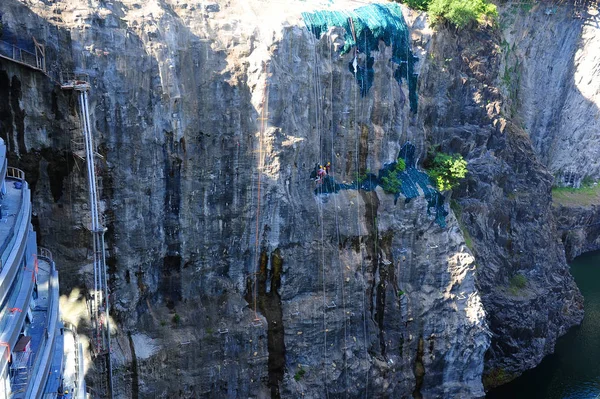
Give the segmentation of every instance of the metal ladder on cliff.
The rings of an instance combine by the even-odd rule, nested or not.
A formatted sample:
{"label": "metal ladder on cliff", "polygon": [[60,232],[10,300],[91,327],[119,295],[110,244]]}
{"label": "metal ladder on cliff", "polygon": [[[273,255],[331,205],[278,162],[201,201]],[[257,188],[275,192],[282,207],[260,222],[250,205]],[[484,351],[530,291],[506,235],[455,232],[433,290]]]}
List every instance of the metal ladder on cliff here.
{"label": "metal ladder on cliff", "polygon": [[77,91],[81,116],[81,126],[84,148],[82,155],[86,162],[90,211],[90,224],[89,228],[92,234],[93,242],[93,257],[94,283],[90,306],[93,331],[93,340],[92,345],[95,365],[98,372],[98,378],[96,382],[96,394],[112,399],[112,374],[110,340],[109,305],[108,285],[105,255],[106,251],[104,236],[106,229],[101,222],[98,189],[98,179],[96,172],[95,159],[96,155],[90,119],[88,93],[91,87],[84,77],[74,75],[61,80],[61,87],[65,90],[72,90]]}

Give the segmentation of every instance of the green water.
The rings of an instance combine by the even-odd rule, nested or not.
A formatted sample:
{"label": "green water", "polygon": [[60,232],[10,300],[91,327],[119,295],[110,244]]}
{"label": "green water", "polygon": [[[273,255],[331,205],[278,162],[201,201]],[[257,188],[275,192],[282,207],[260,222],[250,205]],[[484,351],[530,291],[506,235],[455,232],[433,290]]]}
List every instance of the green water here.
{"label": "green water", "polygon": [[585,299],[585,316],[581,326],[572,328],[567,334],[559,339],[557,343],[555,353],[546,357],[538,367],[525,373],[516,380],[489,393],[485,398],[490,399],[600,399],[600,251],[589,254],[583,255],[574,260],[571,265],[571,272]]}

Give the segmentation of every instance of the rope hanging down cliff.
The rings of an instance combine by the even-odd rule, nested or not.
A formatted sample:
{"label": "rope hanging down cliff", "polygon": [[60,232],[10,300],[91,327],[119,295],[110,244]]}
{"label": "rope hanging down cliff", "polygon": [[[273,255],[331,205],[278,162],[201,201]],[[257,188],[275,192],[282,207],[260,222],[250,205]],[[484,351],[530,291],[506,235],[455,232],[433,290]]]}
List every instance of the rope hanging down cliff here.
{"label": "rope hanging down cliff", "polygon": [[257,195],[256,214],[255,237],[255,266],[254,275],[255,277],[253,291],[254,320],[253,322],[255,325],[261,323],[261,319],[258,317],[257,310],[257,300],[258,290],[257,277],[259,272],[260,226],[261,191],[262,170],[264,166],[263,151],[262,153],[263,143],[263,138],[265,130],[265,122],[268,118],[268,65],[265,61],[264,68],[264,72],[265,80],[263,92],[263,101],[260,120],[259,143],[257,173]]}
{"label": "rope hanging down cliff", "polygon": [[[324,377],[323,381],[325,393],[325,397],[329,398],[328,381],[328,364],[327,329],[326,311],[327,307],[326,277],[325,260],[324,234],[323,211],[323,207],[320,198],[317,198],[317,202],[320,228],[320,245],[321,253],[320,260],[322,272],[323,322],[324,346],[323,357],[324,355],[323,363]],[[319,61],[317,47],[316,44],[313,48],[314,61],[313,76],[313,86],[315,122],[315,133],[319,140],[319,159],[323,158],[322,154],[323,142],[321,131],[320,113],[319,112],[322,106],[321,102],[320,79],[318,69]]]}
{"label": "rope hanging down cliff", "polygon": [[[360,258],[361,276],[363,280],[362,299],[362,304],[363,330],[365,362],[369,363],[368,353],[366,311],[365,303],[366,299],[366,285],[364,281],[365,276],[364,271],[364,267],[363,250],[360,241],[361,236],[360,217],[360,204],[358,200],[359,192],[357,190],[356,212],[357,237],[359,244]],[[357,122],[359,117],[358,113],[359,97],[359,88],[354,85],[354,123],[356,135],[355,136],[355,167],[357,178],[360,176],[359,151],[360,135],[360,128]],[[365,388],[366,392],[364,396],[368,397],[369,373],[368,367],[366,371],[365,382],[366,380]]]}
{"label": "rope hanging down cliff", "polygon": [[[349,383],[348,378],[347,359],[346,352],[348,347],[347,328],[348,321],[347,318],[348,317],[346,305],[344,269],[340,258],[339,249],[337,255],[337,260],[339,272],[339,277],[338,281],[341,281],[341,291],[343,314],[344,345],[342,349],[343,365],[343,370],[345,377],[345,395],[347,398]],[[333,103],[334,99],[333,92],[333,68],[330,69],[330,89],[331,121],[330,125],[331,143],[331,160],[335,160],[334,139],[334,122]],[[336,248],[340,248],[340,233],[338,213],[338,205],[337,196],[333,195],[334,207],[334,214],[336,230]],[[329,50],[329,64],[332,65],[333,44],[329,35],[328,34]]]}

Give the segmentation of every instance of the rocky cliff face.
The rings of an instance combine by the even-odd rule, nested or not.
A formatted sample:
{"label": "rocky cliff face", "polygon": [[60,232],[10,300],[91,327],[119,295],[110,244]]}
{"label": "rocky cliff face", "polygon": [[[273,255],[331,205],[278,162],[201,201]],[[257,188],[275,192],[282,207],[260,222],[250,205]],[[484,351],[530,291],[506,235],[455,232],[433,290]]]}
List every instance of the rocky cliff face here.
{"label": "rocky cliff face", "polygon": [[599,123],[600,91],[594,82],[598,80],[600,56],[596,50],[600,44],[598,22],[600,18],[597,2],[588,1],[559,7],[542,4],[531,7],[508,6],[504,11],[502,20],[503,36],[502,48],[503,67],[500,72],[505,85],[511,89],[512,109],[531,138],[534,148],[540,159],[559,183],[579,185],[586,176],[596,179],[600,176],[598,136]]}
{"label": "rocky cliff face", "polygon": [[[319,34],[307,28],[301,12],[353,10],[364,4],[337,1],[334,6],[317,2],[285,3],[173,1],[62,1],[27,5],[11,0],[2,3],[3,21],[15,34],[41,36],[56,57],[53,68],[86,72],[92,85],[92,109],[102,162],[102,195],[107,224],[113,313],[118,326],[114,357],[117,397],[322,397],[326,395],[357,397],[482,397],[484,365],[490,386],[531,367],[553,348],[556,337],[581,318],[581,298],[568,272],[550,208],[551,177],[537,158],[528,137],[506,114],[508,108],[499,83],[502,61],[500,35],[490,30],[460,36],[442,27],[432,38],[422,16],[405,13],[418,62],[408,68],[397,57],[402,35],[358,52],[343,50],[351,35],[343,27],[330,26]],[[72,156],[70,143],[78,129],[76,101],[43,76],[0,60],[0,88],[10,100],[0,104],[2,135],[18,148],[13,158],[37,179],[35,194],[42,240],[68,269],[81,271],[66,282],[65,291],[86,282],[85,183],[81,162]],[[423,157],[428,145],[440,145],[443,150],[462,153],[471,162],[468,182],[454,195],[455,205],[442,229],[429,215],[422,196],[407,203],[381,191],[348,190],[317,195],[310,174],[315,164],[331,161],[334,179],[349,182],[396,159],[401,146],[409,140]],[[411,93],[403,73],[419,72],[419,113],[410,111]],[[376,30],[386,31],[393,23],[382,17]],[[525,287],[510,283],[524,277]]]}
{"label": "rocky cliff face", "polygon": [[564,245],[566,257],[569,261],[586,252],[595,251],[600,249],[600,210],[598,205],[580,206],[561,206],[555,206],[553,211],[557,221],[558,230]]}
{"label": "rocky cliff face", "polygon": [[[444,150],[464,153],[470,162],[470,175],[467,182],[454,195],[457,210],[471,238],[478,265],[477,276],[484,307],[488,313],[493,336],[490,348],[486,355],[485,384],[490,387],[511,379],[525,369],[535,366],[544,355],[552,351],[556,338],[565,332],[568,327],[580,321],[582,316],[582,299],[568,271],[561,242],[556,236],[554,219],[551,209],[551,188],[553,179],[538,160],[527,134],[508,118],[509,104],[503,98],[499,71],[502,61],[501,38],[495,30],[475,34],[437,35],[431,52],[435,57],[421,76],[421,95],[430,99],[421,109],[421,117],[433,143],[440,143]],[[547,281],[560,282],[560,289]]]}
{"label": "rocky cliff face", "polygon": [[[600,117],[600,97],[597,85],[599,70],[598,46],[599,14],[597,2],[581,2],[577,6],[555,7],[541,4],[532,8],[508,7],[504,10],[502,21],[504,41],[501,46],[503,55],[502,78],[513,111],[532,140],[536,152],[554,178],[555,184],[579,187],[584,179],[598,180],[598,121]],[[560,235],[564,243],[566,254],[569,261],[583,252],[599,249],[597,224],[598,218],[598,198],[584,203],[558,204],[554,209]]]}

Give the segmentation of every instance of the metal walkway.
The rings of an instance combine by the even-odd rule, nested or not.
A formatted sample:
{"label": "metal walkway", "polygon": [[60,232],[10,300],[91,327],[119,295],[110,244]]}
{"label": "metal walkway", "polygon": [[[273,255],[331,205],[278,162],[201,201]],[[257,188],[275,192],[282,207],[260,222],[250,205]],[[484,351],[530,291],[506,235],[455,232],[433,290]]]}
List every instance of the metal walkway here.
{"label": "metal walkway", "polygon": [[19,64],[27,67],[47,74],[45,55],[45,47],[33,38],[35,49],[35,53],[26,50],[4,41],[0,40],[0,58],[15,62]]}
{"label": "metal walkway", "polygon": [[82,135],[83,133],[84,150],[82,154],[87,164],[87,173],[91,222],[89,228],[92,234],[93,242],[93,252],[94,284],[90,299],[90,310],[94,335],[92,345],[95,364],[98,371],[99,377],[96,382],[95,392],[102,397],[112,398],[112,372],[110,350],[109,304],[108,285],[105,256],[105,243],[104,236],[106,229],[101,222],[101,214],[99,206],[98,183],[98,178],[96,174],[95,159],[96,155],[91,124],[90,120],[88,94],[90,87],[86,77],[73,75],[63,79],[61,86],[63,90],[73,90],[77,92],[79,101]]}

